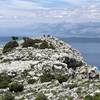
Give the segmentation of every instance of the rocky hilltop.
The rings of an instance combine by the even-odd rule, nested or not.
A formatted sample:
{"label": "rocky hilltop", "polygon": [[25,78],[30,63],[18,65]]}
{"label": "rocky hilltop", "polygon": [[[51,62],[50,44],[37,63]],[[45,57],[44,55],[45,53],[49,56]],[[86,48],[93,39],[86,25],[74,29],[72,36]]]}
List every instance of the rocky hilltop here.
{"label": "rocky hilltop", "polygon": [[68,44],[64,42],[63,41],[51,36],[43,36],[45,37],[35,38],[30,38],[24,37],[23,40],[18,41],[16,40],[18,39],[13,37],[13,40],[6,44],[2,50],[0,54],[0,100],[100,100],[100,73],[96,68],[89,65],[85,62],[83,58],[78,51],[74,49]]}

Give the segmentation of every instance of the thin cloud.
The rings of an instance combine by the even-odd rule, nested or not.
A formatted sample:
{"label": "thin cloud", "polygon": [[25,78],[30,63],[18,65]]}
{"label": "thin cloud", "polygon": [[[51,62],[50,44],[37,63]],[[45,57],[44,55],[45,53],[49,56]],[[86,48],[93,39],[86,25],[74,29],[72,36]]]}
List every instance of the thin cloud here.
{"label": "thin cloud", "polygon": [[[87,0],[0,0],[0,27],[7,25],[13,27],[29,25],[33,24],[35,22],[62,22],[62,21],[66,22],[70,21],[72,22],[89,21],[100,21],[100,1],[96,0],[91,0],[93,1]],[[8,25],[9,24],[11,25]]]}

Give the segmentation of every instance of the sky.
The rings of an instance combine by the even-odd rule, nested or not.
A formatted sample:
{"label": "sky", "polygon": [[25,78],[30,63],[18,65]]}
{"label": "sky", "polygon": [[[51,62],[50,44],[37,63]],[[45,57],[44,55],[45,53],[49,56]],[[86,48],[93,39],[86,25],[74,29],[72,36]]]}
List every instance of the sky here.
{"label": "sky", "polygon": [[78,22],[97,21],[97,22],[100,21],[100,0],[0,0],[0,29],[4,29],[6,30],[12,28],[19,28],[28,26],[33,24],[34,23],[46,23],[63,22]]}

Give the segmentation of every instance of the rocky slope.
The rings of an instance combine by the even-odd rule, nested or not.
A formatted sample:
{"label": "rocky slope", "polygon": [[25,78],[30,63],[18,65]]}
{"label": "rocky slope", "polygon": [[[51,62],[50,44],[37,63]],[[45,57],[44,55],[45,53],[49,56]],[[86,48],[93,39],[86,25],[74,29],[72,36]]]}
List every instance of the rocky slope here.
{"label": "rocky slope", "polygon": [[[6,93],[10,93],[15,97],[12,99],[18,100],[84,100],[85,96],[90,95],[93,97],[96,94],[100,92],[100,73],[96,68],[91,66],[87,64],[81,56],[79,52],[71,47],[69,44],[63,42],[63,41],[53,37],[48,36],[50,37],[44,37],[38,38],[39,42],[33,43],[36,45],[35,46],[31,46],[23,47],[22,44],[25,41],[19,41],[19,46],[15,48],[9,52],[0,54],[0,80],[2,84],[1,85],[0,92],[0,100],[13,100],[11,99],[4,99]],[[15,91],[13,88],[11,92],[11,86],[14,82],[19,83],[23,85],[23,87],[22,91]],[[44,40],[48,45],[52,46],[52,48],[48,47],[39,48],[39,47]],[[1,81],[4,77],[4,75],[11,78],[10,82],[7,81],[7,82]],[[37,99],[39,95],[39,93],[41,94],[42,92],[42,96],[46,97],[43,99],[40,95],[41,99]],[[8,83],[6,87],[1,86],[3,84]],[[36,46],[37,44],[38,46],[37,48]],[[35,40],[37,39],[32,39]]]}

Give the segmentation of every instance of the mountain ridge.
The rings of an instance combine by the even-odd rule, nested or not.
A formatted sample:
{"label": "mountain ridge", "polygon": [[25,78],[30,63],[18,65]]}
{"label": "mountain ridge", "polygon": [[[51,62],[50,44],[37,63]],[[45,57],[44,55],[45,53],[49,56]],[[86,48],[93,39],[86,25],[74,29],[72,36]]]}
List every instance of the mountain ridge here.
{"label": "mountain ridge", "polygon": [[[12,43],[17,40],[13,40],[6,44],[3,50],[6,49],[6,52],[1,53],[0,56],[0,77],[4,78],[1,78],[0,89],[0,96],[1,100],[5,100],[4,98],[12,97],[13,99],[12,100],[41,100],[69,100],[69,98],[72,100],[86,100],[87,96],[91,98],[99,98],[96,100],[99,100],[100,92],[100,73],[96,68],[91,66],[86,63],[81,55],[78,51],[74,49],[68,44],[57,38],[50,36],[42,36],[44,37],[36,38],[37,39],[32,38],[28,38],[24,37],[24,40],[18,41],[19,46]],[[11,46],[13,44],[14,48]],[[6,79],[8,80],[3,80]]]}

